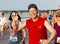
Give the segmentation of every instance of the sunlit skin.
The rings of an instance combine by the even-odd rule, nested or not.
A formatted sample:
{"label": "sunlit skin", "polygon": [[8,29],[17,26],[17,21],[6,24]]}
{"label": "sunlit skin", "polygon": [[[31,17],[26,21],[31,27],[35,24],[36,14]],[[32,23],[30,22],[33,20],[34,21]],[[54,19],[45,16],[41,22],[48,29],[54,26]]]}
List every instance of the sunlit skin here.
{"label": "sunlit skin", "polygon": [[35,8],[31,8],[29,11],[29,14],[34,21],[36,18],[38,18],[37,15],[38,17],[38,12]]}
{"label": "sunlit skin", "polygon": [[[49,43],[54,37],[56,33],[56,32],[53,27],[51,27],[47,20],[45,20],[44,25],[51,34],[49,38],[47,39],[42,40],[44,44],[49,44]],[[37,21],[38,17],[38,10],[37,10],[34,8],[30,8],[29,10],[29,14],[32,19],[34,22]],[[20,25],[20,27],[17,31],[23,28],[24,27],[26,27],[26,22],[24,22],[24,23]]]}
{"label": "sunlit skin", "polygon": [[56,18],[57,22],[60,22],[60,12],[57,12],[56,14]]}

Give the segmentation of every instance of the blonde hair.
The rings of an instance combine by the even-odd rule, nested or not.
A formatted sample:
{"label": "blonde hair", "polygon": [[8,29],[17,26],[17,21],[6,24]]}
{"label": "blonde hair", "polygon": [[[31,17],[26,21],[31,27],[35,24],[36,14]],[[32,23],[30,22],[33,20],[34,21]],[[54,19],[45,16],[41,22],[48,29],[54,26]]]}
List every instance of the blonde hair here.
{"label": "blonde hair", "polygon": [[56,13],[56,17],[60,17],[60,11]]}

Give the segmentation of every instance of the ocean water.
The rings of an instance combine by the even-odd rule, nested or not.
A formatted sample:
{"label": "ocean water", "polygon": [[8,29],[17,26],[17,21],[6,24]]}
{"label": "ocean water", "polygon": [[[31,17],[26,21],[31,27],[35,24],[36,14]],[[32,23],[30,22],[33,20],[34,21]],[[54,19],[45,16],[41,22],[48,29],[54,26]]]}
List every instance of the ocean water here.
{"label": "ocean water", "polygon": [[[22,18],[29,18],[30,17],[28,13],[21,13],[18,15]],[[9,18],[10,14],[11,13],[8,13],[3,15],[7,18]]]}

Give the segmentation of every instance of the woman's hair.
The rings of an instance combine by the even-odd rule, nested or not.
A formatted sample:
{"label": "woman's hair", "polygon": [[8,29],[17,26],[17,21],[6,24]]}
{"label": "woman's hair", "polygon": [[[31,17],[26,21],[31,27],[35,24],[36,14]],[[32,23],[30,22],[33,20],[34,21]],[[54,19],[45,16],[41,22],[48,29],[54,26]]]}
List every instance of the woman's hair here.
{"label": "woman's hair", "polygon": [[28,6],[28,10],[29,12],[30,8],[36,8],[34,9],[38,10],[37,6],[35,4],[31,4]]}
{"label": "woman's hair", "polygon": [[18,19],[20,21],[21,21],[21,17],[19,15],[17,11],[12,11],[9,17],[9,20],[12,21],[12,17],[11,16],[13,12],[17,13]]}
{"label": "woman's hair", "polygon": [[60,17],[60,11],[56,13],[56,17]]}

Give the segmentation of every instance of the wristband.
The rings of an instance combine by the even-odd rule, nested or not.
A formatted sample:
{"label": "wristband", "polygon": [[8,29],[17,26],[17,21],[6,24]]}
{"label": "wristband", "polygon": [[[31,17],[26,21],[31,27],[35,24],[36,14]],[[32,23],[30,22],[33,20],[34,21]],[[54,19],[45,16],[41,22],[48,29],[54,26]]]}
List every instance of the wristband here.
{"label": "wristband", "polygon": [[23,43],[24,39],[24,37],[22,40]]}

